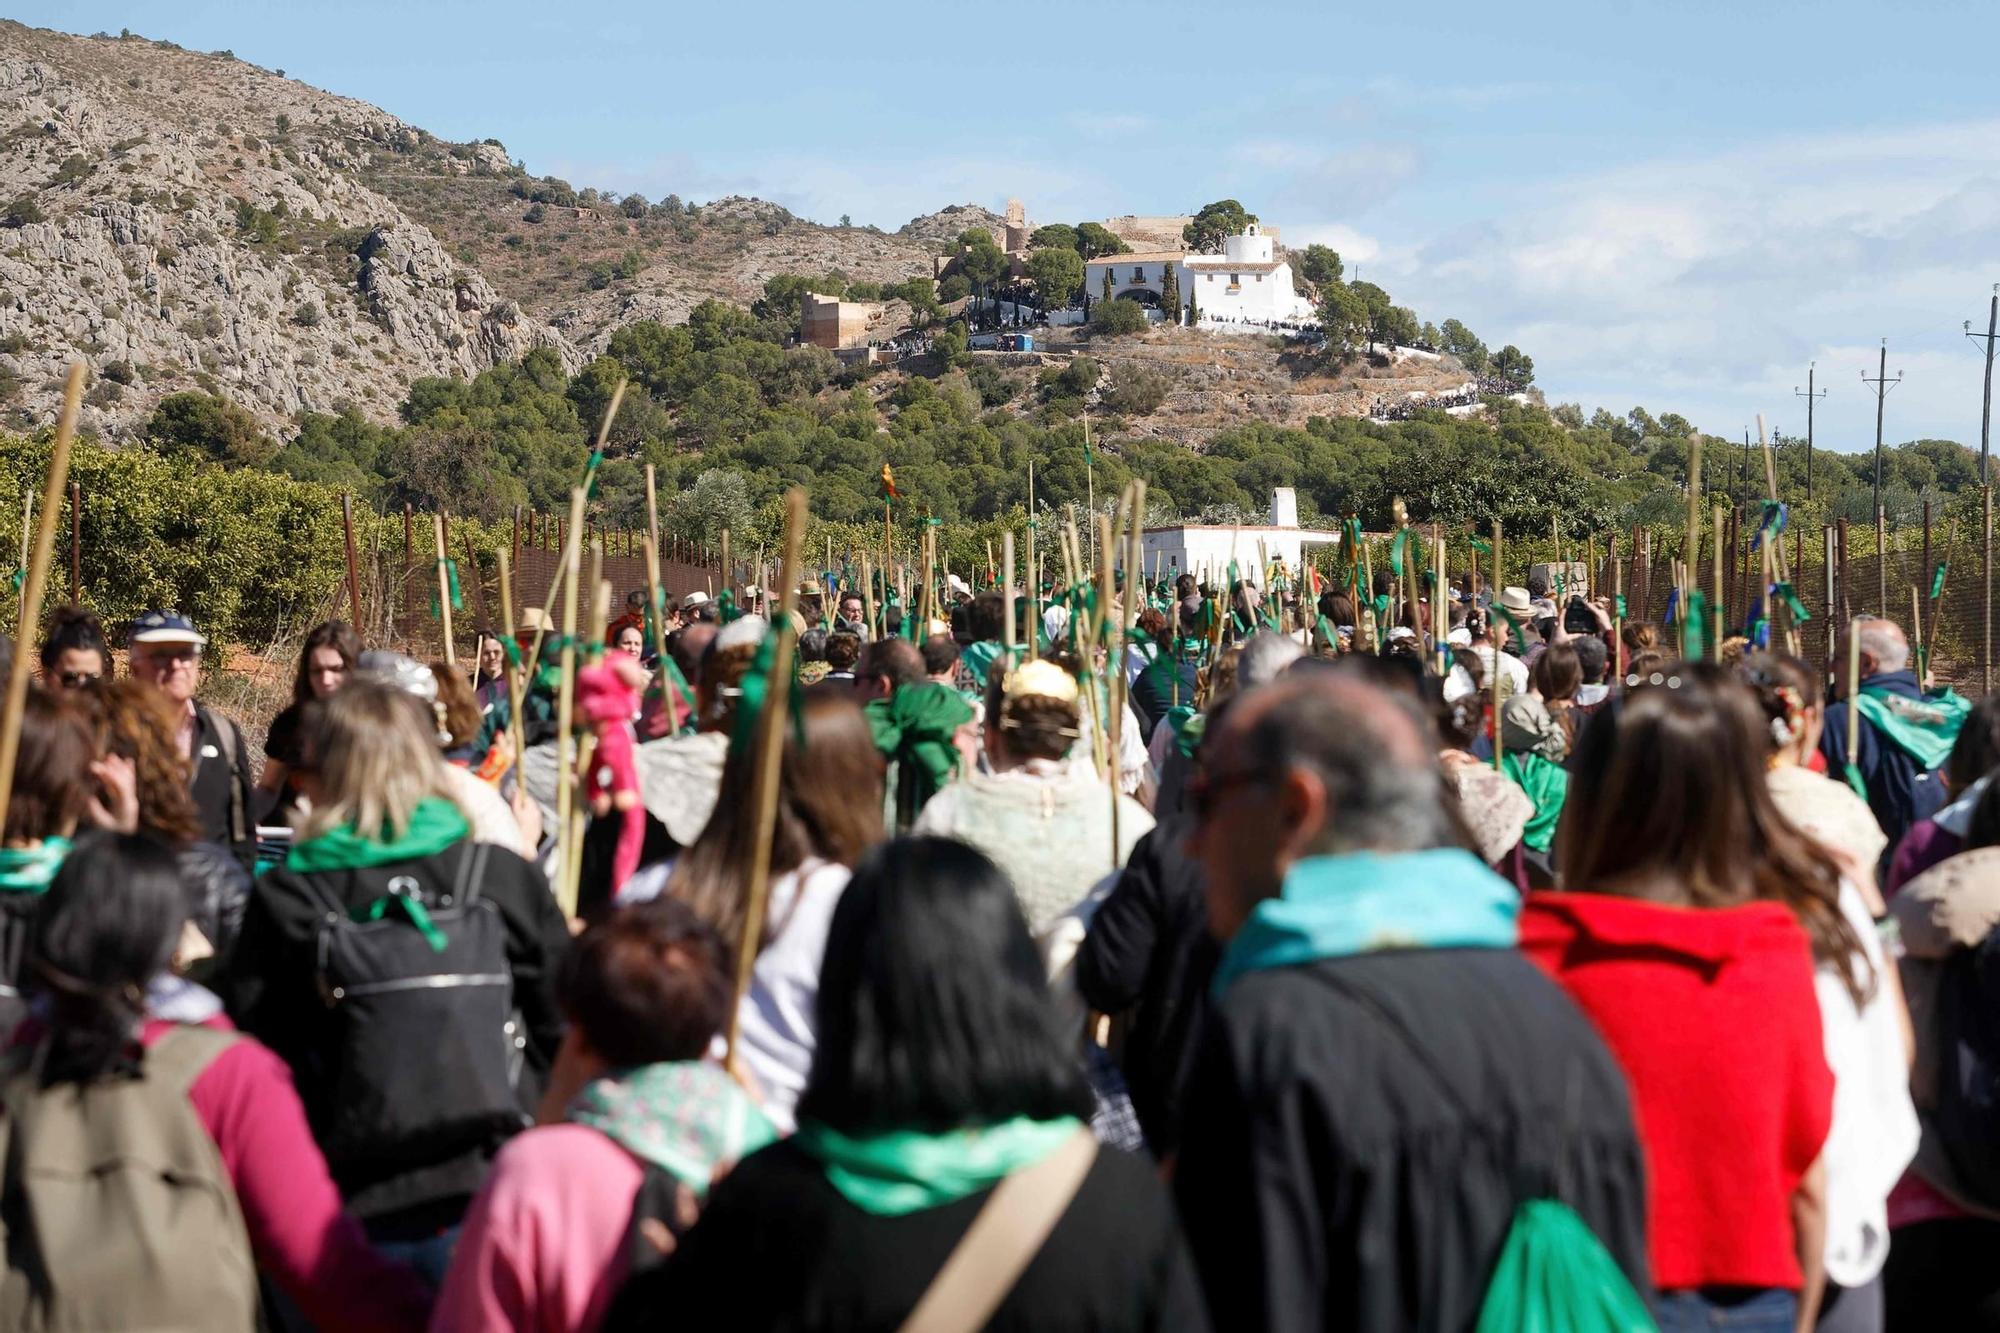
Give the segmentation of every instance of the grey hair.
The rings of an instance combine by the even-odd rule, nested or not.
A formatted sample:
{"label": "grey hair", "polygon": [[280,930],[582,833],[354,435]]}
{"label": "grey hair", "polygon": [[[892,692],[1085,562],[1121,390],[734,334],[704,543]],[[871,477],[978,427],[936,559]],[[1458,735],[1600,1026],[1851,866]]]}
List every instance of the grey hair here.
{"label": "grey hair", "polygon": [[1879,672],[1893,672],[1905,670],[1909,666],[1910,652],[1908,640],[1898,625],[1886,619],[1863,620],[1858,633],[1860,650],[1875,661]]}
{"label": "grey hair", "polygon": [[1294,662],[1305,656],[1302,646],[1289,638],[1268,630],[1258,630],[1244,643],[1237,667],[1237,681],[1239,691],[1270,683]]}
{"label": "grey hair", "polygon": [[1264,710],[1249,727],[1243,739],[1245,755],[1256,768],[1274,773],[1297,767],[1312,770],[1325,785],[1331,816],[1312,850],[1316,855],[1356,851],[1399,852],[1468,846],[1467,836],[1435,763],[1411,763],[1398,758],[1390,733],[1398,721],[1383,714],[1400,710],[1410,725],[1422,726],[1411,703],[1373,686],[1363,686],[1376,708],[1342,707],[1344,702],[1307,694],[1293,699],[1290,707]]}

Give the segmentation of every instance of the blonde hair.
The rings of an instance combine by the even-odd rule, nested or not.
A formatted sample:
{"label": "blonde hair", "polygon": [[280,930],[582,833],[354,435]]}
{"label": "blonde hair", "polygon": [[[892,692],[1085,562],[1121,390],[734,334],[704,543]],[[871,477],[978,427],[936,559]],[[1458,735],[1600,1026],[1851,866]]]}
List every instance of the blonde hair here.
{"label": "blonde hair", "polygon": [[365,836],[393,839],[403,835],[418,804],[426,798],[452,799],[437,746],[434,724],[422,702],[395,687],[365,678],[353,680],[321,704],[314,743],[318,792],[313,811],[299,835],[306,840],[351,824]]}

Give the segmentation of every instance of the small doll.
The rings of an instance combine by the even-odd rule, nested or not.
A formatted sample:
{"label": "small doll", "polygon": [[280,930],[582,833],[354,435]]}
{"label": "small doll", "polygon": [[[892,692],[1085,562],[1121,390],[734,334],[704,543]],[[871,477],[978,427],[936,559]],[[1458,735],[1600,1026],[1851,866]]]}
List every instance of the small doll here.
{"label": "small doll", "polygon": [[646,677],[638,662],[621,654],[611,654],[605,662],[578,670],[576,677],[576,703],[581,719],[591,727],[597,739],[584,787],[593,818],[604,819],[616,811],[621,821],[609,881],[613,901],[638,866],[645,833],[645,813],[641,804],[632,719]]}

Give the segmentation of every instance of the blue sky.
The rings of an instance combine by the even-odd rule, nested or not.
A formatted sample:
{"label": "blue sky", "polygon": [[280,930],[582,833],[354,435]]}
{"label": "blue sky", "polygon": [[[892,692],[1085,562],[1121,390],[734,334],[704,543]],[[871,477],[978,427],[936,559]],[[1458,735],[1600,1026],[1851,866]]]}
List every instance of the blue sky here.
{"label": "blue sky", "polygon": [[1513,341],[1531,354],[1551,400],[1685,412],[1707,430],[1735,436],[1762,411],[1773,428],[1802,433],[1806,364],[1819,364],[1818,443],[1849,451],[1872,444],[1874,398],[1860,380],[1883,336],[1907,382],[1890,395],[1888,437],[1978,438],[1981,361],[1959,326],[1983,319],[2000,270],[2000,102],[1991,95],[2000,6],[1982,3],[1884,5],[1605,0],[1506,6],[1435,0],[1419,5],[1129,3],[899,6],[844,3],[625,4],[344,0],[330,4],[15,0],[10,16],[66,31],[133,30],[238,56],[384,108],[449,139],[499,138],[533,171],[653,197],[755,193],[825,222],[844,214],[889,228],[946,204],[1023,198],[1036,221],[1182,211],[1231,195],[1280,228],[1288,244],[1325,239],[1424,319],[1462,318],[1494,346]]}

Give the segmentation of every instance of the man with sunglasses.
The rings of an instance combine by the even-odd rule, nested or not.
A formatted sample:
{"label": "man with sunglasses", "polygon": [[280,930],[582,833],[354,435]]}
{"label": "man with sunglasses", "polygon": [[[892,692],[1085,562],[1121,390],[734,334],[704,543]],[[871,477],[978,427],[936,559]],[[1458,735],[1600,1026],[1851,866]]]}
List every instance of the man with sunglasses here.
{"label": "man with sunglasses", "polygon": [[129,671],[133,678],[160,688],[183,718],[179,741],[190,763],[190,789],[201,824],[203,839],[227,848],[249,869],[254,867],[256,846],[251,814],[252,775],[240,727],[235,721],[196,702],[201,679],[201,652],[207,641],[187,617],[174,610],[147,611],[133,623],[129,641]]}
{"label": "man with sunglasses", "polygon": [[1181,1214],[1216,1326],[1281,1330],[1470,1328],[1476,1320],[1519,1206],[1550,1197],[1572,1208],[1636,1287],[1646,1286],[1643,1167],[1622,1073],[1585,1016],[1516,950],[1517,891],[1467,850],[1438,773],[1436,741],[1409,703],[1338,668],[1299,673],[1239,695],[1207,736],[1187,803],[1198,824],[1189,844],[1206,876],[1210,931],[1222,942],[1202,1047],[1189,1081],[1175,1179]]}

